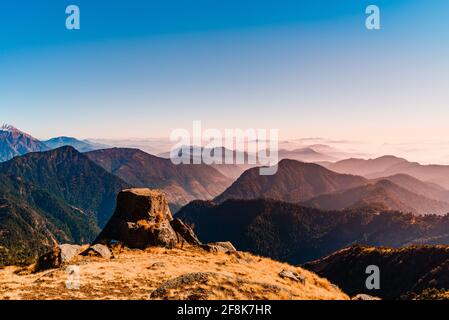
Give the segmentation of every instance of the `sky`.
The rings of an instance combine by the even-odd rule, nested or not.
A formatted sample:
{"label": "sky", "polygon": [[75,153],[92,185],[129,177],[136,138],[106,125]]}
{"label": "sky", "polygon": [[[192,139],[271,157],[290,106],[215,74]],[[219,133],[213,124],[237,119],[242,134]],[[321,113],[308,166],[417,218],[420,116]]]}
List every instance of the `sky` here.
{"label": "sky", "polygon": [[[200,120],[204,128],[235,128],[278,129],[281,139],[290,139],[310,137],[351,141],[365,141],[371,145],[414,147],[429,144],[436,148],[449,145],[449,2],[445,0],[316,0],[312,1],[252,0],[138,0],[116,1],[94,0],[17,0],[0,3],[0,122],[10,123],[40,138],[64,135],[82,138],[124,139],[133,138],[167,138],[175,128],[191,130],[193,121]],[[370,3],[380,7],[381,30],[365,29],[365,9]],[[67,30],[65,9],[68,4],[78,4],[81,14],[81,30]]]}

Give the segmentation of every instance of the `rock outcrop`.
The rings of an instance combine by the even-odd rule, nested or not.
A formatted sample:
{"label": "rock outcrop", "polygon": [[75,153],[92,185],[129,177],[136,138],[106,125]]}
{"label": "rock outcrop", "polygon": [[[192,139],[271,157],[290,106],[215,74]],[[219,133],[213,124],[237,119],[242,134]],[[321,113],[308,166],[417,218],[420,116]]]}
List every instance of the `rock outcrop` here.
{"label": "rock outcrop", "polygon": [[159,246],[169,248],[173,248],[179,242],[180,238],[173,229],[170,223],[173,219],[164,193],[160,190],[140,189],[129,189],[121,191],[117,198],[117,206],[114,214],[94,243],[109,243],[112,241],[118,241],[131,248],[143,249],[150,246]]}

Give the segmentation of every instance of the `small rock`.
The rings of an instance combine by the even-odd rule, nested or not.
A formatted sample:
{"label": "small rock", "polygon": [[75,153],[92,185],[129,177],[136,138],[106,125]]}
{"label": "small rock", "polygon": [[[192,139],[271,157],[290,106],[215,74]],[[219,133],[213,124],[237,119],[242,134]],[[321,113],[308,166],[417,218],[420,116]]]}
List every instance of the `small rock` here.
{"label": "small rock", "polygon": [[153,299],[159,299],[165,297],[170,290],[181,288],[188,285],[195,285],[207,283],[208,280],[212,273],[204,272],[198,272],[192,273],[185,274],[173,279],[169,280],[164,283],[154,291],[152,293],[150,297]]}
{"label": "small rock", "polygon": [[228,253],[237,252],[236,248],[233,246],[231,242],[227,241],[228,242],[219,242],[211,243],[204,245],[200,246],[204,249],[209,252],[221,252]]}
{"label": "small rock", "polygon": [[81,255],[86,256],[94,256],[101,257],[106,259],[110,259],[112,256],[112,254],[108,247],[104,245],[100,244],[96,244],[92,246],[91,246],[83,252],[82,251]]}
{"label": "small rock", "polygon": [[202,244],[199,240],[191,227],[187,225],[182,221],[177,218],[169,222],[174,231],[178,234],[189,244],[199,246]]}
{"label": "small rock", "polygon": [[282,270],[279,274],[280,277],[284,278],[288,278],[294,281],[299,282],[303,284],[305,284],[305,277],[295,272],[287,270]]}
{"label": "small rock", "polygon": [[81,246],[78,245],[66,244],[56,246],[45,254],[40,257],[39,258],[35,266],[34,271],[35,272],[47,270],[47,269],[58,268],[65,264],[69,263],[73,258],[79,254],[81,250]]}
{"label": "small rock", "polygon": [[351,300],[381,300],[381,298],[373,296],[366,294],[357,294],[357,295],[351,298]]}
{"label": "small rock", "polygon": [[150,267],[147,268],[150,269],[154,270],[157,269],[161,269],[165,267],[165,264],[162,262],[157,262],[153,263]]}
{"label": "small rock", "polygon": [[65,263],[69,262],[71,260],[80,253],[81,249],[81,246],[77,245],[67,244],[63,244],[58,246],[61,250],[61,254],[62,262]]}

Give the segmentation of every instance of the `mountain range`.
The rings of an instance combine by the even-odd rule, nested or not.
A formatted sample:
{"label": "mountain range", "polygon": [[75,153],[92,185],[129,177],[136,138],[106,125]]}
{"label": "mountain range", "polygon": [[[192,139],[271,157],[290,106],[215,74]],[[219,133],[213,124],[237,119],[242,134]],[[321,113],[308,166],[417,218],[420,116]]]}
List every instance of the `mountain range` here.
{"label": "mountain range", "polygon": [[230,199],[272,199],[295,203],[327,210],[333,210],[354,209],[368,207],[383,211],[393,210],[418,214],[444,214],[449,212],[449,191],[435,184],[423,182],[411,176],[400,174],[388,177],[371,180],[360,176],[336,173],[316,164],[300,162],[286,159],[279,162],[277,174],[270,176],[260,176],[257,167],[246,171],[224,192],[213,200],[218,203]]}
{"label": "mountain range", "polygon": [[[94,238],[113,212],[116,194],[121,190],[130,187],[158,188],[166,192],[172,210],[197,227],[198,233],[208,241],[231,240],[243,250],[295,263],[318,258],[353,243],[398,246],[414,243],[447,243],[447,213],[449,209],[449,192],[445,187],[447,166],[425,166],[392,156],[368,160],[351,159],[329,163],[335,156],[324,157],[326,146],[298,149],[286,152],[280,156],[317,157],[327,161],[319,164],[287,159],[280,160],[277,173],[271,176],[260,176],[258,167],[251,165],[237,165],[173,164],[171,160],[149,154],[138,149],[122,148],[111,148],[75,138],[61,137],[42,142],[11,126],[3,126],[0,132],[0,264],[16,261],[27,261],[55,242],[86,243]],[[214,148],[210,152],[227,151],[222,148]],[[234,158],[239,152],[232,151]]]}
{"label": "mountain range", "polygon": [[[207,148],[195,146],[183,146],[171,152],[165,152],[158,155],[163,158],[169,159],[173,157],[179,161],[183,161],[183,163],[202,163],[203,159],[203,153],[207,157],[216,160],[210,165],[227,177],[234,180],[240,176],[245,171],[250,168],[257,166],[257,155],[246,152],[228,149],[224,147]],[[241,158],[240,162],[236,160]]]}

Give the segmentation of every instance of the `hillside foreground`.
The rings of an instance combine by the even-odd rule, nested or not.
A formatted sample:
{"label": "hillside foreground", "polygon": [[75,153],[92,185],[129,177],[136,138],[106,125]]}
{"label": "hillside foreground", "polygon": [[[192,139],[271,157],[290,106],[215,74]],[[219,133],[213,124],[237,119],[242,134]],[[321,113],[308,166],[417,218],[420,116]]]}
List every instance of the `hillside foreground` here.
{"label": "hillside foreground", "polygon": [[[185,246],[171,249],[156,247],[140,250],[123,249],[115,250],[113,258],[109,259],[93,256],[78,256],[69,264],[79,266],[79,289],[67,289],[66,282],[68,278],[66,267],[33,273],[31,267],[23,268],[11,266],[0,269],[0,300],[31,300],[122,300],[170,299],[183,300],[215,300],[219,299],[230,300],[255,299],[298,300],[346,300],[350,298],[333,284],[309,271],[283,263],[241,252],[226,253],[220,252],[208,252],[200,248]],[[279,276],[283,270],[296,272],[304,281],[297,281]]]}

